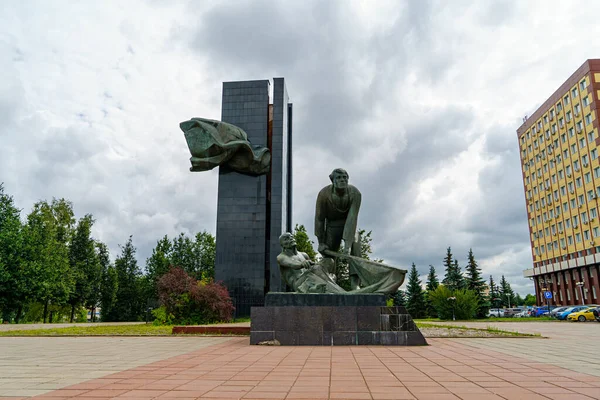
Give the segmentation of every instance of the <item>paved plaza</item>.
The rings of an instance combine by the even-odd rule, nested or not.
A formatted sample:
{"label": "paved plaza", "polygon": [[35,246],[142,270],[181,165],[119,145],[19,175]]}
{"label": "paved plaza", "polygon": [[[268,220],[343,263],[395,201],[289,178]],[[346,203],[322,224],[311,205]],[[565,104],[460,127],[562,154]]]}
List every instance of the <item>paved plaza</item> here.
{"label": "paved plaza", "polygon": [[[591,350],[600,339],[600,323],[542,323],[518,323],[518,330],[527,331],[544,330],[549,338],[463,339],[429,339],[430,346],[420,347],[316,347],[248,346],[248,338],[206,337],[85,337],[62,338],[0,337],[0,397],[64,399],[69,398],[102,399],[112,398],[249,399],[483,399],[600,399],[600,376],[596,368],[596,354]],[[566,337],[574,337],[579,349],[589,349],[588,358],[582,356],[582,352],[565,352],[561,350],[569,341]],[[563,363],[551,358],[552,354],[561,359]],[[503,329],[511,329],[502,322]]]}

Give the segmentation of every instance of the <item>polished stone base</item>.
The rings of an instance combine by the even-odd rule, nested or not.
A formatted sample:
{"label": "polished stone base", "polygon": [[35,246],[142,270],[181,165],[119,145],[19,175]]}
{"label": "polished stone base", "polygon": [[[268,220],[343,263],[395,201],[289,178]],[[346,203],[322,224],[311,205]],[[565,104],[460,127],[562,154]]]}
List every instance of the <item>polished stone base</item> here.
{"label": "polished stone base", "polygon": [[346,345],[389,345],[400,346],[427,345],[426,341],[410,316],[403,307],[357,306],[267,306],[263,307],[251,307],[251,327],[250,344],[257,344],[266,341],[278,340],[283,345],[317,345],[321,346]]}
{"label": "polished stone base", "polygon": [[265,307],[280,306],[291,306],[295,307],[306,306],[386,306],[385,294],[311,294],[289,293],[269,292],[265,298]]}

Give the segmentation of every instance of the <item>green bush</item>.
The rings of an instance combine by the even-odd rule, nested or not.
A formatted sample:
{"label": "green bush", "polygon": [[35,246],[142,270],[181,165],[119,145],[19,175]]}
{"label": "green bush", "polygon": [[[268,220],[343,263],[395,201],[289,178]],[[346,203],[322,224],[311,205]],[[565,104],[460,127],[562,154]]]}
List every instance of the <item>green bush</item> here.
{"label": "green bush", "polygon": [[[443,320],[449,320],[453,318],[453,312],[456,320],[466,320],[475,318],[478,306],[478,302],[476,293],[470,290],[459,290],[451,291],[443,285],[439,285],[437,289],[428,293],[428,297],[437,313],[438,317]],[[456,300],[449,300],[452,296]]]}
{"label": "green bush", "polygon": [[162,306],[151,311],[156,320],[152,321],[154,326],[167,325],[172,325],[174,316],[172,314],[168,313],[166,307]]}

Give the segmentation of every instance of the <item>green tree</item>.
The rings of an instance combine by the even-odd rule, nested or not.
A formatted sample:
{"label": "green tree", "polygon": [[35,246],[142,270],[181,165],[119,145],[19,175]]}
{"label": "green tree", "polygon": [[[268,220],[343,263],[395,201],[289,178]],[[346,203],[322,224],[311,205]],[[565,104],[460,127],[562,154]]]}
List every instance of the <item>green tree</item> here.
{"label": "green tree", "polygon": [[151,288],[151,293],[158,299],[157,285],[158,279],[163,275],[168,272],[171,265],[171,258],[172,244],[167,235],[166,235],[158,241],[152,252],[151,256],[146,259],[146,275],[149,280]]}
{"label": "green tree", "polygon": [[211,234],[205,231],[196,234],[195,238],[194,249],[195,256],[200,262],[200,267],[197,274],[198,279],[214,279],[215,273],[216,245],[215,237]]}
{"label": "green tree", "polygon": [[111,321],[114,313],[113,311],[114,305],[116,301],[118,288],[118,275],[115,267],[111,264],[109,251],[106,245],[101,242],[96,242],[96,248],[97,256],[101,269],[101,278],[99,294],[99,301],[101,309],[100,315],[102,321]]}
{"label": "green tree", "polygon": [[477,318],[486,318],[489,308],[489,304],[486,298],[485,292],[487,288],[487,284],[482,277],[480,268],[479,268],[474,256],[471,248],[468,254],[468,260],[466,268],[466,279],[465,277],[466,288],[474,292],[478,300]]}
{"label": "green tree", "polygon": [[500,291],[499,296],[502,300],[502,304],[506,307],[510,308],[514,306],[514,293],[510,285],[506,280],[504,275],[502,275],[500,283]]}
{"label": "green tree", "polygon": [[477,311],[478,304],[476,294],[472,291],[463,289],[451,291],[446,286],[442,284],[435,290],[430,293],[430,298],[435,308],[440,319],[449,320],[454,317],[458,320],[468,320],[474,318]]}
{"label": "green tree", "polygon": [[444,278],[442,282],[448,289],[452,291],[465,288],[464,278],[460,270],[457,260],[453,260],[453,256],[451,251],[451,247],[448,247],[446,255],[443,262],[445,269],[445,274]]}
{"label": "green tree", "polygon": [[406,294],[407,297],[406,302],[406,309],[413,318],[423,318],[426,314],[426,306],[425,297],[415,264],[413,263],[409,273]]}
{"label": "green tree", "polygon": [[426,283],[426,291],[425,295],[426,297],[427,311],[427,315],[432,318],[435,318],[437,315],[437,313],[431,302],[429,298],[429,293],[437,289],[439,285],[439,281],[436,273],[434,265],[429,265],[430,268]]}
{"label": "green tree", "polygon": [[393,296],[393,300],[394,306],[399,306],[406,307],[406,301],[407,303],[406,296],[406,292],[403,290],[398,290]]}
{"label": "green tree", "polygon": [[121,246],[121,254],[116,258],[115,263],[118,285],[116,295],[116,299],[111,310],[110,319],[116,321],[137,321],[142,319],[146,299],[142,299],[140,287],[140,283],[142,276],[135,257],[136,249],[132,242],[132,237],[131,235],[125,245]]}
{"label": "green tree", "polygon": [[23,236],[23,227],[20,217],[20,211],[14,204],[13,198],[4,192],[4,186],[0,182],[0,309],[2,320],[6,322],[11,320],[14,314],[16,323],[18,323],[28,296],[30,295],[29,290],[30,285],[22,269]]}
{"label": "green tree", "polygon": [[74,290],[70,293],[69,302],[71,306],[70,322],[73,322],[76,308],[83,306],[91,308],[95,308],[96,302],[95,290],[98,288],[101,277],[101,266],[97,257],[95,240],[91,237],[91,231],[94,221],[92,215],[88,214],[79,220],[72,239],[69,250],[69,260],[72,277],[74,281]]}
{"label": "green tree", "polygon": [[54,199],[50,205],[45,201],[37,202],[31,212],[27,217],[27,222],[24,229],[24,253],[25,273],[31,283],[32,299],[40,302],[44,305],[43,318],[44,324],[47,320],[49,304],[56,306],[65,305],[74,287],[73,277],[70,273],[69,254],[69,244],[75,220],[71,203],[63,199]]}
{"label": "green tree", "polygon": [[515,304],[515,306],[523,306],[524,304],[524,300],[521,296],[521,295],[517,293],[514,298]]}
{"label": "green tree", "polygon": [[496,308],[500,306],[501,306],[501,299],[499,296],[499,291],[498,287],[495,282],[492,275],[490,275],[489,286],[489,292],[488,299],[491,306],[491,307]]}
{"label": "green tree", "polygon": [[[347,261],[343,259],[337,259],[336,264],[336,281],[339,286],[346,290],[352,290],[351,285],[349,273],[349,265]],[[362,258],[369,260],[371,260],[372,249],[371,245],[372,239],[371,235],[372,231],[367,232],[363,229],[358,228],[358,232],[360,236],[360,253]],[[383,259],[373,259],[373,261],[379,262],[383,262]]]}
{"label": "green tree", "polygon": [[313,246],[314,242],[310,241],[309,237],[306,230],[305,226],[303,225],[296,224],[294,230],[294,237],[296,242],[297,250],[305,253],[309,256],[311,260],[315,260],[316,253]]}
{"label": "green tree", "polygon": [[531,294],[527,294],[524,299],[524,305],[527,306],[535,306],[537,302],[535,295]]}

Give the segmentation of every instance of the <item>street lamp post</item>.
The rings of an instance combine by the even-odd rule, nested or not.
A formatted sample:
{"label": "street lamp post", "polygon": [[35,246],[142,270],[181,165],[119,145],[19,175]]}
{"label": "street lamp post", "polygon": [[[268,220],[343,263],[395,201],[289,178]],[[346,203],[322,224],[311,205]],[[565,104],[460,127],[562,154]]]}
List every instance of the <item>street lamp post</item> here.
{"label": "street lamp post", "polygon": [[585,305],[585,302],[583,289],[584,283],[583,281],[578,281],[580,282],[575,282],[576,286],[578,286],[580,290],[581,297],[582,303],[582,305]]}
{"label": "street lamp post", "polygon": [[455,305],[456,297],[449,297],[446,299],[452,302],[453,317],[453,321],[455,321]]}

